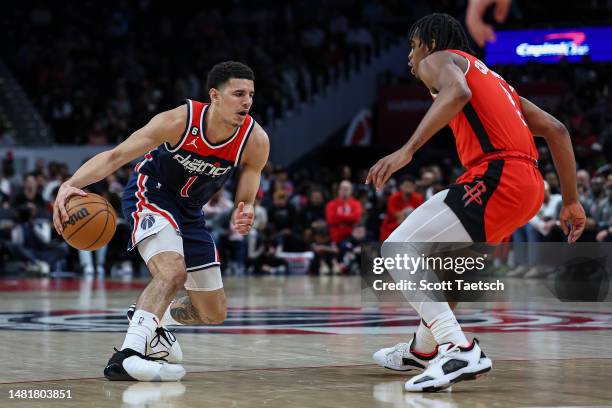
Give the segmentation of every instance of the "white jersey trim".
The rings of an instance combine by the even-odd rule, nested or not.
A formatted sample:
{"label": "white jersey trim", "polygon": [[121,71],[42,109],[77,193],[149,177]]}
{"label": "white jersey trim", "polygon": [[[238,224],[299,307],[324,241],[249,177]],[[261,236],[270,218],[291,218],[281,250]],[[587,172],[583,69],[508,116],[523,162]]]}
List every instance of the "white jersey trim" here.
{"label": "white jersey trim", "polygon": [[191,127],[193,111],[192,102],[190,99],[186,99],[188,111],[188,119],[185,131],[182,137],[177,144],[175,148],[171,148],[171,146],[165,141],[164,146],[168,152],[175,152],[179,150],[187,139],[188,134],[189,135]]}
{"label": "white jersey trim", "polygon": [[255,121],[252,117],[250,118],[251,122],[247,130],[239,147],[234,164],[234,168],[238,166],[242,156],[243,151],[246,145],[246,143],[254,127]]}
{"label": "white jersey trim", "polygon": [[214,149],[222,148],[232,142],[243,126],[238,127],[232,136],[231,136],[224,142],[220,144],[213,144],[207,140],[205,135],[204,118],[208,109],[211,105],[206,105],[202,111],[200,121],[201,138],[203,141],[209,148]]}

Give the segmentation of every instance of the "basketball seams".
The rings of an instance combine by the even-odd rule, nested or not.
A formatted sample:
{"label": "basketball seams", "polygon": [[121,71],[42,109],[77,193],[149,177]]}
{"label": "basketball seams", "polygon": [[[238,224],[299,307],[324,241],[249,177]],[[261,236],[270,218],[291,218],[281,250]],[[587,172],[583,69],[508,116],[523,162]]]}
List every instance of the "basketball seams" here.
{"label": "basketball seams", "polygon": [[[100,233],[93,243],[88,246],[84,248],[81,249],[86,250],[87,250],[96,244],[104,234],[106,230],[106,228],[108,224],[108,220],[110,212],[108,209],[108,205],[107,204],[106,215],[106,219],[104,225],[104,227],[102,228]],[[95,218],[94,216],[92,219]]]}
{"label": "basketball seams", "polygon": [[[88,197],[78,197],[68,202],[74,201],[67,211],[70,216],[71,211],[75,213],[81,209],[90,205],[103,204],[104,206],[98,206],[99,210],[94,212],[90,217],[67,236],[64,237],[64,240],[77,249],[82,250],[91,250],[107,233],[112,232],[114,235],[114,231],[107,231],[111,217],[114,224],[116,226],[117,217],[114,209],[104,197],[94,193],[88,193]],[[92,243],[85,247],[78,247],[69,242],[72,239],[85,227],[94,219],[96,223],[101,221],[97,219],[101,212],[106,212],[106,218],[100,233]],[[95,231],[93,234],[85,234],[88,235],[94,235]],[[97,247],[92,250],[98,249]]]}
{"label": "basketball seams", "polygon": [[92,215],[89,219],[80,226],[79,225],[78,229],[73,232],[70,236],[66,237],[64,237],[65,240],[69,240],[70,238],[84,227],[90,222],[99,214],[102,212],[107,211],[106,209],[102,209]]}

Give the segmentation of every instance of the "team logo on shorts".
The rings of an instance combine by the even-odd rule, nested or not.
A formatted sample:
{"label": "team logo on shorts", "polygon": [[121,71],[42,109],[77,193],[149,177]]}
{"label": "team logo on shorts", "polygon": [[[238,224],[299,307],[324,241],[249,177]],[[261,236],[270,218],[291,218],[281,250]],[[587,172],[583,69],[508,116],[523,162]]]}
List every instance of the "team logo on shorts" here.
{"label": "team logo on shorts", "polygon": [[[178,333],[269,334],[398,334],[409,335],[418,325],[421,319],[409,308],[367,308],[353,307],[245,308],[236,307],[228,309],[228,319],[220,326],[178,326],[172,328]],[[597,330],[612,330],[612,313],[608,312],[501,309],[465,309],[457,313],[457,318],[462,327],[471,333],[492,332],[582,331]],[[48,311],[0,312],[0,330],[51,331],[95,332],[125,332],[126,326],[125,309],[104,309],[100,310],[60,310]]]}
{"label": "team logo on shorts", "polygon": [[475,202],[480,205],[484,204],[482,203],[481,195],[487,191],[486,186],[483,181],[478,181],[474,186],[470,187],[469,185],[465,185],[464,188],[466,192],[461,199],[465,201],[464,207],[467,207],[471,202]]}
{"label": "team logo on shorts", "polygon": [[149,216],[144,217],[140,224],[141,228],[144,230],[151,228],[155,223],[155,217],[151,215],[147,215]]}

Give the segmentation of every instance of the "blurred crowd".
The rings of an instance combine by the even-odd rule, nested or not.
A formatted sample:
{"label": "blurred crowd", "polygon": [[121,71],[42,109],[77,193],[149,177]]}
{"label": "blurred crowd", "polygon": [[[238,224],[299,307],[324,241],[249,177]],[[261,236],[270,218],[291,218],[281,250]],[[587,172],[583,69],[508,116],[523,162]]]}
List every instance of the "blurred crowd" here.
{"label": "blurred crowd", "polygon": [[[234,205],[231,193],[233,186],[218,192],[203,208],[207,223],[217,243],[225,274],[268,274],[279,273],[354,274],[359,272],[363,245],[380,242],[417,207],[448,184],[450,173],[436,164],[421,167],[416,175],[405,174],[392,178],[381,192],[377,192],[363,183],[367,169],[354,170],[350,167],[324,168],[314,175],[304,169],[292,171],[268,163],[262,175],[261,185],[255,204],[255,223],[250,235],[242,236],[232,229],[230,218]],[[108,246],[94,253],[73,250],[54,231],[51,224],[52,204],[59,184],[69,176],[66,166],[57,162],[37,161],[35,170],[25,175],[14,175],[10,156],[3,159],[0,181],[0,265],[12,264],[16,270],[42,274],[61,270],[79,271],[85,274],[114,275],[130,274],[141,266],[138,253],[125,251],[131,231],[126,221],[120,218],[115,236]],[[612,241],[612,168],[606,166],[594,173],[581,168],[577,174],[581,202],[588,214],[587,226],[581,241]],[[559,242],[564,240],[558,221],[561,199],[556,172],[546,172],[546,199],[540,211],[530,222],[507,239],[517,242]],[[133,168],[128,164],[113,175],[86,189],[107,198],[121,216],[121,194]],[[508,272],[514,276],[540,277],[544,272],[522,266]],[[530,254],[515,254],[515,263],[526,263]],[[549,164],[544,157],[544,168]]]}
{"label": "blurred crowd", "polygon": [[[458,16],[465,6],[461,2],[413,0],[333,0],[265,1],[252,8],[247,0],[222,1],[207,8],[171,7],[160,0],[55,2],[27,0],[0,15],[6,36],[0,47],[6,62],[53,130],[56,142],[72,144],[117,144],[147,122],[155,113],[176,106],[183,98],[206,99],[203,81],[212,64],[229,59],[244,61],[255,70],[257,87],[253,115],[263,126],[317,92],[338,75],[370,57],[392,39],[405,34],[412,20],[437,8]],[[432,165],[426,147],[414,165],[395,177],[379,193],[363,184],[369,164],[282,168],[269,162],[264,172],[255,207],[257,221],[246,238],[232,230],[230,221],[234,184],[221,191],[202,209],[221,252],[224,273],[244,274],[277,273],[348,274],[358,272],[363,244],[383,241],[412,211],[455,179],[462,172],[451,156]],[[571,133],[577,160],[579,196],[588,218],[582,241],[612,241],[612,71],[609,64],[594,64],[587,60],[580,64],[527,65],[492,67],[520,92],[521,84],[562,83],[562,94],[538,98],[533,101],[563,121]],[[46,274],[52,271],[78,271],[84,274],[130,274],[141,266],[138,253],[125,251],[130,233],[128,223],[120,219],[112,242],[95,253],[73,250],[52,230],[51,206],[60,183],[71,176],[65,163],[39,160],[32,172],[16,175],[12,156],[3,157],[0,178],[0,268]],[[547,184],[546,201],[537,215],[508,239],[514,242],[558,242],[564,239],[557,221],[561,203],[558,179],[545,143],[539,139],[540,168]],[[107,198],[121,216],[121,195],[133,168],[128,164],[113,175],[87,189]],[[510,276],[543,277],[547,271],[518,264],[537,264],[533,251],[515,253]],[[525,13],[535,15],[536,2],[520,4]],[[543,5],[538,9],[544,18],[556,9]],[[454,148],[436,143],[435,149],[446,152]],[[591,3],[589,16],[600,9]],[[0,141],[8,131],[0,128]]]}
{"label": "blurred crowd", "polygon": [[208,71],[215,63],[230,59],[248,63],[256,73],[257,97],[252,113],[260,123],[266,124],[334,80],[336,76],[368,58],[400,33],[405,32],[415,8],[406,0],[385,1],[365,0],[356,4],[350,0],[264,1],[255,6],[245,0],[232,0],[203,6],[183,4],[174,7],[161,0],[56,2],[27,0],[18,7],[9,7],[0,17],[6,36],[0,47],[8,65],[51,127],[58,143],[116,144],[126,138],[132,129],[143,126],[154,113],[175,107],[185,98],[204,100],[208,97],[204,82]]}

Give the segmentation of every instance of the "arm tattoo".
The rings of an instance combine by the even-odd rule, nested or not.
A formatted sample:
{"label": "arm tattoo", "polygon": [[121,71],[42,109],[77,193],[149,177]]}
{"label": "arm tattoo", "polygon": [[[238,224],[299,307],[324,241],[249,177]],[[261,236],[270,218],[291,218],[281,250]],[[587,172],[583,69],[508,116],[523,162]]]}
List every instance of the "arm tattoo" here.
{"label": "arm tattoo", "polygon": [[175,301],[170,311],[171,316],[177,321],[185,325],[194,325],[203,323],[207,322],[201,320],[199,315],[196,309],[192,305],[189,297],[185,296]]}

